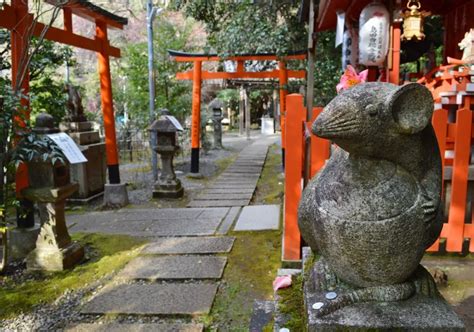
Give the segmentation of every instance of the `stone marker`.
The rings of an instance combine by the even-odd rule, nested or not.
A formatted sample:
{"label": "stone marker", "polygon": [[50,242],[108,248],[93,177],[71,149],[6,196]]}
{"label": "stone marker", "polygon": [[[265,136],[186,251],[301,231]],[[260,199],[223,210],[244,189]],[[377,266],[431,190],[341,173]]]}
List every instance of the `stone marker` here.
{"label": "stone marker", "polygon": [[214,143],[213,148],[216,149],[222,149],[222,118],[223,120],[222,112],[224,105],[222,101],[218,98],[214,98],[208,106],[208,109],[212,112],[212,116],[214,136]]}
{"label": "stone marker", "polygon": [[243,231],[266,230],[279,230],[280,212],[280,205],[255,205],[253,206],[247,206],[243,208],[241,213],[234,228],[234,231]]}
{"label": "stone marker", "polygon": [[227,261],[226,257],[210,256],[139,256],[128,263],[126,267],[119,273],[118,277],[131,280],[147,280],[151,281],[171,279],[175,280],[182,279],[220,279]]}
{"label": "stone marker", "polygon": [[160,155],[162,163],[162,168],[154,187],[153,193],[153,197],[158,198],[179,198],[183,196],[184,192],[181,182],[176,176],[174,169],[173,160],[175,155],[180,149],[176,141],[177,132],[182,130],[169,118],[170,114],[167,110],[162,110],[161,114],[157,120],[155,120],[148,130],[156,133],[157,141],[154,148],[155,152]]}
{"label": "stone marker", "polygon": [[81,309],[81,313],[88,314],[120,314],[143,315],[186,315],[209,314],[218,285],[214,283],[180,283],[158,284],[153,283],[151,284],[123,284],[115,286],[106,287]]}
{"label": "stone marker", "polygon": [[235,238],[231,237],[171,237],[169,238],[160,238],[149,244],[142,250],[141,254],[199,254],[222,253],[230,252],[234,242]]}
{"label": "stone marker", "polygon": [[204,328],[202,324],[192,324],[170,323],[103,323],[99,324],[83,323],[66,329],[67,332],[149,332],[153,331],[160,332],[202,332]]}
{"label": "stone marker", "polygon": [[[310,278],[305,281],[305,300],[309,331],[332,328],[392,329],[463,330],[463,324],[437,291],[433,278],[419,263],[425,251],[439,236],[443,222],[441,203],[441,163],[438,145],[431,123],[433,101],[431,93],[420,84],[408,84],[400,87],[387,83],[368,83],[357,85],[341,93],[326,106],[313,125],[313,133],[322,138],[330,139],[339,146],[319,174],[315,176],[304,190],[299,209],[298,223],[304,240],[322,256],[307,274]],[[312,309],[312,303],[323,303],[316,309]]]}

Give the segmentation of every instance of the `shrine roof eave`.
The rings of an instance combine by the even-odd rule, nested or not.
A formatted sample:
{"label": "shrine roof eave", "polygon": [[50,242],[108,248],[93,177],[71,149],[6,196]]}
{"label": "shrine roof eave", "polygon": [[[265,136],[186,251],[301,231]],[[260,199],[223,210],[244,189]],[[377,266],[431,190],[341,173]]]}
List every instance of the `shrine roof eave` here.
{"label": "shrine roof eave", "polygon": [[293,51],[281,56],[274,53],[260,53],[248,54],[250,53],[236,55],[227,57],[222,57],[215,53],[197,53],[185,52],[173,50],[168,50],[168,54],[172,57],[177,61],[183,62],[204,61],[210,61],[233,60],[262,60],[260,61],[267,60],[292,59],[298,59],[302,60],[306,58],[307,50]]}
{"label": "shrine roof eave", "polygon": [[[346,19],[358,20],[361,11],[366,5],[372,2],[372,0],[320,0],[319,7],[319,12],[317,20],[317,30],[320,31],[336,29],[337,21],[337,12],[342,11],[346,13]],[[434,15],[444,15],[450,12],[456,8],[474,0],[438,0],[434,1],[428,0],[420,0],[422,9],[429,11]],[[402,0],[402,7],[403,9],[406,5],[407,0]]]}
{"label": "shrine roof eave", "polygon": [[[123,26],[128,24],[128,19],[117,15],[108,11],[101,7],[96,5],[89,1],[85,0],[70,0],[62,7],[70,8],[72,12],[76,15],[93,22],[97,20],[101,20],[106,22],[108,26],[112,28],[123,29]],[[58,2],[55,0],[44,0],[50,4],[54,5]]]}

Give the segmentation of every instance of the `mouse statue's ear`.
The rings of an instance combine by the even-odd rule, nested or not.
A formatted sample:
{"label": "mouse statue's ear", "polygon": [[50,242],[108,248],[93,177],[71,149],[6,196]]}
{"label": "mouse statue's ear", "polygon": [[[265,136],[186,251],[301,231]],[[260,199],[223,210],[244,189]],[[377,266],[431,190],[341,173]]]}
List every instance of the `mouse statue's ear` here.
{"label": "mouse statue's ear", "polygon": [[388,108],[391,110],[394,121],[398,126],[401,133],[408,134],[414,134],[424,129],[428,124],[431,119],[433,111],[433,97],[429,90],[425,87],[417,83],[410,83],[397,88],[388,98]]}

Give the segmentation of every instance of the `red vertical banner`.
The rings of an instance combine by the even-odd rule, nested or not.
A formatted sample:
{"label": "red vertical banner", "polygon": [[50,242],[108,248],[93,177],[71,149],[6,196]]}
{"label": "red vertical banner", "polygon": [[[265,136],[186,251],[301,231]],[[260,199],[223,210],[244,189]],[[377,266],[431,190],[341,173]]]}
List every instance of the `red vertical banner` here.
{"label": "red vertical banner", "polygon": [[300,248],[301,242],[300,233],[297,220],[297,211],[302,191],[302,180],[303,162],[302,157],[304,149],[302,142],[304,135],[304,125],[306,117],[306,111],[303,105],[303,96],[298,94],[291,94],[286,97],[287,110],[286,117],[287,148],[285,154],[285,191],[284,214],[283,258],[283,260],[291,261],[300,259]]}

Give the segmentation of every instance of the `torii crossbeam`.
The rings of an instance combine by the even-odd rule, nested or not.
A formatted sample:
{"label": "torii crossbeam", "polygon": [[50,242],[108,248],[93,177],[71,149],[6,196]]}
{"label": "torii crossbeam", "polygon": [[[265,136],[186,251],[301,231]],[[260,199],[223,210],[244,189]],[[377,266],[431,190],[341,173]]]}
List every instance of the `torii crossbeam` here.
{"label": "torii crossbeam", "polygon": [[[193,62],[193,71],[180,72],[175,75],[178,80],[193,80],[192,105],[191,138],[191,174],[199,174],[200,129],[201,84],[203,80],[225,79],[268,78],[278,79],[280,88],[280,107],[281,121],[284,121],[285,108],[285,97],[287,93],[287,84],[289,78],[295,78],[304,79],[306,75],[306,71],[302,70],[288,70],[285,63],[289,60],[305,60],[307,51],[297,52],[280,57],[275,54],[247,54],[223,58],[215,54],[201,54],[181,52],[172,50],[168,50],[169,55],[177,62]],[[228,60],[237,62],[237,67],[236,72],[216,72],[202,71],[202,63],[208,61],[226,61]],[[252,72],[245,71],[244,65],[245,61],[278,61],[278,68],[270,71]],[[282,148],[285,148],[284,144],[285,140],[284,123],[282,123]]]}

